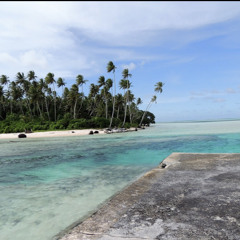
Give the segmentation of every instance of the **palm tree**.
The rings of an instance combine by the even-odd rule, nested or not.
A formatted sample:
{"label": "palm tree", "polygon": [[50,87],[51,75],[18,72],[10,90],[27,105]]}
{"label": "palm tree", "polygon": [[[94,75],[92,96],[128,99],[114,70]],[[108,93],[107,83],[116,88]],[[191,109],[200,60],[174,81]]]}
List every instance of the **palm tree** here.
{"label": "palm tree", "polygon": [[45,80],[46,84],[50,85],[51,84],[53,85],[53,89],[54,103],[54,118],[56,122],[56,94],[55,87],[54,83],[56,82],[54,78],[54,74],[49,72],[45,78]]}
{"label": "palm tree", "polygon": [[[7,98],[10,97],[9,86],[9,82],[10,82],[8,77],[5,75],[1,75],[0,79],[0,83],[3,85],[7,85],[7,90],[6,94]],[[10,103],[11,115],[12,113],[12,101],[13,100],[9,99]]]}
{"label": "palm tree", "polygon": [[36,76],[34,71],[29,71],[27,76],[29,81],[33,81],[31,80],[35,81],[37,77],[38,76]]}
{"label": "palm tree", "polygon": [[92,104],[91,105],[90,110],[89,108],[90,112],[90,115],[91,117],[94,112],[96,104],[96,98],[99,91],[99,86],[94,84],[92,84],[91,83],[90,88],[89,98],[93,100],[93,101],[89,101],[92,103],[92,102],[94,103]]}
{"label": "palm tree", "polygon": [[107,66],[107,71],[108,73],[113,72],[114,76],[114,81],[113,79],[114,85],[114,90],[113,103],[113,107],[112,114],[109,127],[110,129],[112,125],[113,115],[114,117],[115,105],[115,101],[116,89],[115,74],[116,66],[112,63],[114,62],[110,61],[109,62]]}
{"label": "palm tree", "polygon": [[103,85],[103,88],[101,94],[101,96],[102,94],[105,102],[105,117],[107,120],[108,114],[108,106],[107,102],[108,104],[107,94],[109,89],[108,88],[106,80],[105,82],[105,78],[104,76],[100,76],[98,82],[99,85],[98,85],[100,89]]}
{"label": "palm tree", "polygon": [[57,86],[58,88],[62,87],[62,95],[63,93],[63,86],[65,86],[65,83],[63,78],[59,77],[57,81]]}
{"label": "palm tree", "polygon": [[50,116],[48,106],[47,98],[46,94],[48,87],[47,83],[41,78],[39,81],[39,86],[42,92],[43,92],[44,102],[45,100],[45,105],[48,117],[49,122],[50,120]]}
{"label": "palm tree", "polygon": [[[146,110],[144,112],[141,120],[139,126],[143,125],[142,124],[142,122],[146,114],[146,113],[150,108],[152,103],[155,102],[156,102],[156,97],[157,99],[156,95],[154,95],[151,100],[147,106]],[[155,92],[162,93],[163,89],[162,91],[162,88],[164,84],[165,83],[159,82],[158,81],[155,85]]]}
{"label": "palm tree", "polygon": [[38,110],[36,111],[39,111],[39,114],[41,118],[43,117],[42,114],[40,106],[39,102],[40,103],[43,99],[43,95],[41,82],[39,82],[33,81],[33,82],[29,90],[29,94],[31,99],[31,101],[36,107],[34,108]]}
{"label": "palm tree", "polygon": [[79,107],[78,111],[79,113],[82,107],[84,94],[83,89],[83,84],[87,84],[85,83],[89,80],[85,80],[83,76],[81,75],[77,75],[76,80],[76,82],[77,86],[81,86],[82,91],[80,97],[81,95],[81,100],[80,109]]}
{"label": "palm tree", "polygon": [[124,103],[124,99],[122,95],[123,94],[117,94],[116,96],[116,100],[117,114],[117,118],[119,118],[119,114],[120,108],[122,108]]}
{"label": "palm tree", "polygon": [[[127,68],[123,70],[122,74],[123,78],[127,80],[127,88],[129,91],[130,85],[128,79],[130,77],[132,77],[132,74],[130,74],[128,69]],[[127,104],[129,107],[129,114],[131,117],[131,111],[129,103],[128,105],[129,100],[129,96],[127,93],[126,98],[126,110],[127,108]],[[125,122],[125,120],[123,124],[124,126]]]}
{"label": "palm tree", "polygon": [[159,82],[158,81],[155,85],[155,92],[163,93],[161,92],[163,91],[162,88],[164,84],[165,83]]}
{"label": "palm tree", "polygon": [[[122,79],[120,82],[120,89],[123,89],[124,90],[125,106],[124,114],[124,118],[123,122],[122,127],[125,125],[127,110],[127,105],[129,101],[129,90],[128,90],[131,84],[129,81],[129,80]],[[126,88],[127,90],[125,94],[125,92]],[[129,112],[130,114],[130,111]]]}
{"label": "palm tree", "polygon": [[78,90],[79,92],[78,86],[77,84],[73,84],[69,92],[68,96],[68,100],[73,109],[73,118],[75,119],[77,118],[76,113],[77,115],[76,107],[77,109],[77,103],[79,98],[79,94]]}
{"label": "palm tree", "polygon": [[4,100],[4,95],[3,86],[0,86],[0,116],[3,121],[4,119],[4,118],[2,114],[2,112],[3,114],[5,109]]}

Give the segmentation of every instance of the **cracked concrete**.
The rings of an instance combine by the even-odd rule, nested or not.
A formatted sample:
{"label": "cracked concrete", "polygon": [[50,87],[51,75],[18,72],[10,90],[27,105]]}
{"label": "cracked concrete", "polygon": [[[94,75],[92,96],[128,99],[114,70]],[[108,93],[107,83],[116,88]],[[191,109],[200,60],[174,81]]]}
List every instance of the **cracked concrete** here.
{"label": "cracked concrete", "polygon": [[140,240],[145,239],[180,240],[196,239],[200,240],[219,239],[240,240],[240,154],[203,154],[173,153],[163,161],[167,166],[162,169],[161,164],[130,185],[114,196],[108,201],[97,211],[85,220],[76,226],[71,226],[62,233],[55,237],[55,239],[68,240]]}

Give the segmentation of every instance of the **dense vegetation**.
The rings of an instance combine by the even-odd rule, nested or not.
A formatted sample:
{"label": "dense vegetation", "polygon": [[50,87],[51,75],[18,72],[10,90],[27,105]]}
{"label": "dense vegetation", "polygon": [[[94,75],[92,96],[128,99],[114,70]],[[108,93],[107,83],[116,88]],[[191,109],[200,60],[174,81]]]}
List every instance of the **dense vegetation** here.
{"label": "dense vegetation", "polygon": [[[65,87],[65,82],[63,78],[54,79],[54,73],[48,73],[45,78],[38,79],[34,71],[29,71],[27,75],[23,73],[17,72],[15,80],[10,81],[6,75],[0,75],[0,133],[21,132],[27,129],[38,130],[75,129],[91,128],[122,127],[127,128],[131,126],[136,127],[143,124],[155,123],[155,115],[148,111],[152,103],[156,101],[156,96],[153,96],[145,111],[140,110],[138,107],[142,102],[141,98],[135,98],[131,88],[132,84],[129,80],[132,76],[127,68],[122,71],[122,78],[118,84],[119,89],[123,89],[123,94],[116,93],[117,83],[116,85],[115,72],[116,68],[111,60],[107,66],[107,72],[113,73],[113,81],[111,78],[105,79],[104,75],[99,77],[97,84],[90,84],[90,90],[87,96],[84,94],[83,87],[87,80],[81,75],[76,76],[76,82],[69,88]],[[155,92],[162,93],[163,82],[158,82],[155,86]],[[60,95],[57,93],[56,88],[59,88]]]}

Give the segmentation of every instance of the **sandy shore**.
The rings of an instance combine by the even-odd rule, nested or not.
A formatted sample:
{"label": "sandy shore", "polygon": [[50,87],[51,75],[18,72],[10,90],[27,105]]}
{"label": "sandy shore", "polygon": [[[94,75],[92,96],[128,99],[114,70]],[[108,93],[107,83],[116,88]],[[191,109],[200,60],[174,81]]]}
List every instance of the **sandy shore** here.
{"label": "sandy shore", "polygon": [[[97,134],[107,134],[103,132],[105,131],[104,130],[96,129],[84,129],[80,130],[68,130],[58,131],[54,131],[38,132],[28,133],[20,132],[23,133],[28,137],[26,138],[32,138],[51,137],[59,137],[70,136],[74,136],[89,135],[90,130],[91,131],[95,132],[96,131],[100,132]],[[0,134],[0,139],[16,139],[20,133],[7,133],[5,134]],[[135,128],[131,128],[126,131],[135,131]],[[94,135],[96,135],[95,133]]]}
{"label": "sandy shore", "polygon": [[[50,137],[57,137],[70,136],[74,136],[89,135],[89,132],[92,131],[96,131],[100,132],[97,134],[105,134],[104,131],[105,130],[91,129],[85,129],[83,130],[71,130],[55,131],[37,132],[30,133],[26,133],[22,132],[22,133],[26,134],[27,138],[31,138]],[[8,133],[6,134],[0,134],[0,139],[16,139],[20,133]]]}

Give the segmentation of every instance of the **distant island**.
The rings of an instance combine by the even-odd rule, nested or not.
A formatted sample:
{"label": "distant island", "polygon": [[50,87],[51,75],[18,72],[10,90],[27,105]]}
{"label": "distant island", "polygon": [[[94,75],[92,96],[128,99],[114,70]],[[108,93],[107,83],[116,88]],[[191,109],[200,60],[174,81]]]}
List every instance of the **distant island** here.
{"label": "distant island", "polygon": [[[0,75],[0,133],[13,133],[27,131],[71,130],[76,129],[125,127],[123,128],[137,127],[143,124],[150,124],[155,123],[155,115],[149,111],[152,103],[156,102],[156,95],[153,95],[145,110],[140,110],[139,105],[143,103],[140,97],[136,98],[132,91],[132,83],[129,81],[132,76],[127,68],[122,71],[122,79],[116,84],[115,73],[116,67],[111,60],[107,65],[107,73],[113,73],[113,78],[106,79],[103,75],[99,77],[97,84],[90,84],[90,90],[87,96],[82,89],[88,80],[84,79],[83,75],[77,75],[75,83],[69,88],[65,87],[66,81],[62,78],[55,79],[53,73],[49,72],[45,78],[38,78],[33,71],[29,71],[27,75],[21,72],[17,72],[15,80],[9,80],[9,77],[5,75]],[[154,92],[158,93],[162,92],[163,83],[159,82],[155,84]],[[124,93],[116,93],[117,85]],[[61,94],[57,93],[56,88],[58,88]]]}

